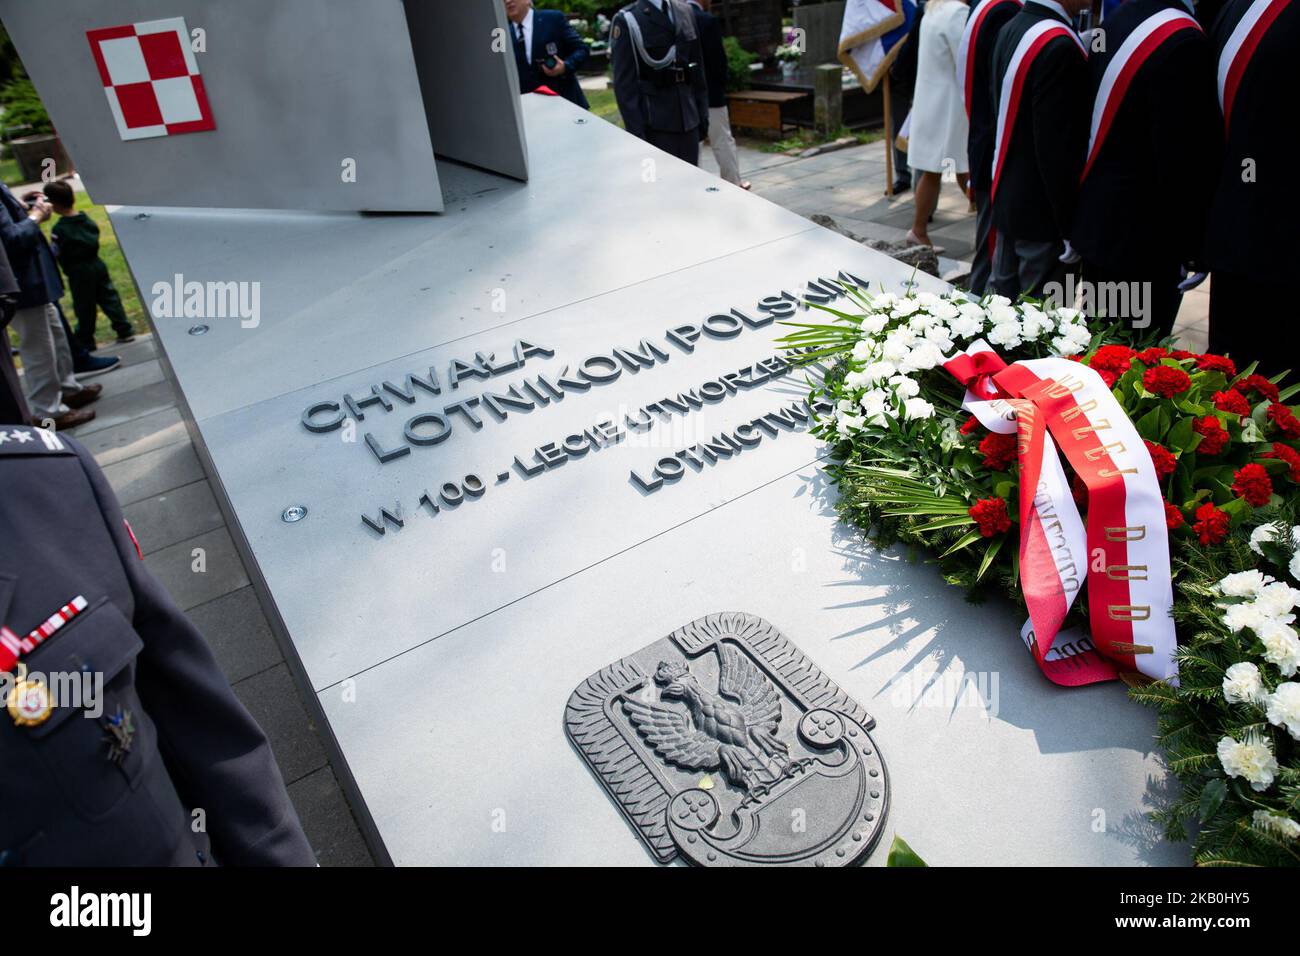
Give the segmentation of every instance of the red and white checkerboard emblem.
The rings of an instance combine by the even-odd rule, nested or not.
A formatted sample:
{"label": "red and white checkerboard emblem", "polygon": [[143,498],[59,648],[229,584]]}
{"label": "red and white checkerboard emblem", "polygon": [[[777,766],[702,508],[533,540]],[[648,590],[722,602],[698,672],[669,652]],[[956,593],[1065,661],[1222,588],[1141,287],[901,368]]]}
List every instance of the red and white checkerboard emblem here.
{"label": "red and white checkerboard emblem", "polygon": [[112,113],[122,139],[129,140],[216,129],[184,19],[177,17],[86,31]]}

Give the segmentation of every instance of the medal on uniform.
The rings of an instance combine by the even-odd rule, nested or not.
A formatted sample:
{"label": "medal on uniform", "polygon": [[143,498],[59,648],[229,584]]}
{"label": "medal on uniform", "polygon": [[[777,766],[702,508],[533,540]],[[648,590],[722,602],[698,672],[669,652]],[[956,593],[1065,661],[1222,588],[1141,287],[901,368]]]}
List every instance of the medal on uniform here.
{"label": "medal on uniform", "polygon": [[119,766],[130,752],[135,731],[131,711],[119,708],[116,713],[105,717],[102,722],[105,732],[104,739],[109,748],[108,759]]}
{"label": "medal on uniform", "polygon": [[18,658],[34,650],[87,607],[87,600],[79,594],[22,638],[7,627],[0,626],[0,673],[16,668],[16,683],[7,696],[6,704],[9,714],[17,726],[24,727],[38,726],[48,720],[53,710],[53,700],[49,688],[41,681],[27,678],[27,667]]}
{"label": "medal on uniform", "polygon": [[17,681],[8,696],[7,703],[8,712],[17,726],[24,727],[37,726],[44,723],[50,716],[53,710],[53,702],[48,688],[41,681],[27,678],[27,667],[19,662],[17,666]]}

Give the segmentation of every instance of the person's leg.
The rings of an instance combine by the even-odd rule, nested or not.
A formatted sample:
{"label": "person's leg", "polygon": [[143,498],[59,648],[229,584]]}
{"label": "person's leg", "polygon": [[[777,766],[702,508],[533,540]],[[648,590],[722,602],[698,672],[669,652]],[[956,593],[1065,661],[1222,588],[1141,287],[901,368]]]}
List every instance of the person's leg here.
{"label": "person's leg", "polygon": [[48,304],[18,309],[11,324],[18,335],[23,365],[27,402],[33,418],[40,420],[59,417],[70,410],[62,401],[63,361],[68,361],[67,344],[54,307]]}
{"label": "person's leg", "polygon": [[68,286],[72,297],[73,311],[76,322],[74,337],[74,345],[89,351],[96,349],[95,329],[97,320],[97,284],[94,277],[84,272],[77,272],[68,276]]}
{"label": "person's leg", "polygon": [[736,144],[730,125],[728,108],[724,106],[710,109],[709,138],[714,156],[718,164],[721,178],[737,186],[742,185]]}
{"label": "person's leg", "polygon": [[1210,278],[1209,352],[1230,355],[1241,369],[1254,360],[1259,362],[1258,372],[1268,377],[1289,369],[1288,383],[1295,381],[1300,370],[1300,325],[1280,304],[1294,294],[1285,278],[1271,278],[1215,271]]}
{"label": "person's leg", "polygon": [[1000,234],[992,250],[992,267],[987,291],[1015,300],[1023,290],[1020,284],[1020,265],[1016,250],[1015,240]]}
{"label": "person's leg", "polygon": [[119,339],[127,338],[133,335],[134,331],[126,314],[119,295],[116,290],[106,266],[101,262],[97,270],[99,274],[96,284],[96,303],[110,321],[111,326]]}
{"label": "person's leg", "polygon": [[1058,241],[1045,241],[1015,240],[1015,252],[1018,262],[1020,288],[1023,294],[1036,298],[1041,297],[1045,286],[1052,282],[1064,283],[1067,267],[1059,258],[1064,250],[1064,244]]}
{"label": "person's leg", "polygon": [[647,141],[656,147],[692,165],[698,165],[698,155],[699,139],[697,131],[683,132],[669,132],[650,130],[647,134]]}
{"label": "person's leg", "polygon": [[976,233],[971,270],[968,282],[968,290],[978,296],[982,296],[989,283],[992,271],[992,262],[991,247],[994,237],[992,226],[992,206],[988,192],[977,190],[975,194],[976,210]]}
{"label": "person's leg", "polygon": [[915,188],[914,222],[908,238],[924,245],[932,245],[928,235],[928,223],[936,207],[941,186],[941,173],[919,170]]}
{"label": "person's leg", "polygon": [[890,83],[890,105],[891,117],[894,128],[892,132],[894,139],[892,146],[894,154],[895,191],[910,189],[913,179],[910,169],[906,150],[898,148],[897,135],[911,107],[913,91],[900,84]]}

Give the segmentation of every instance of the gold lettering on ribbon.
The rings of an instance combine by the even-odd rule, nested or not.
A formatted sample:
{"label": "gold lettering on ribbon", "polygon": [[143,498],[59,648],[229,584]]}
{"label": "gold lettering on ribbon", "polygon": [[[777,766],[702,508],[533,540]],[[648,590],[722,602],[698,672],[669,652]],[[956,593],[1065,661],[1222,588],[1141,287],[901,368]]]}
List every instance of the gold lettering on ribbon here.
{"label": "gold lettering on ribbon", "polygon": [[1150,606],[1130,605],[1109,605],[1107,609],[1110,620],[1124,622],[1141,622],[1150,619]]}
{"label": "gold lettering on ribbon", "polygon": [[1145,565],[1109,565],[1106,569],[1107,577],[1112,580],[1121,581],[1148,581],[1147,573],[1149,567]]}
{"label": "gold lettering on ribbon", "polygon": [[1120,526],[1116,527],[1104,527],[1106,540],[1112,542],[1131,542],[1143,540],[1146,534],[1146,526],[1135,526],[1131,527]]}
{"label": "gold lettering on ribbon", "polygon": [[1058,380],[1054,380],[1043,390],[1046,396],[1053,399],[1060,399],[1077,392],[1084,388],[1084,383],[1071,375],[1067,375]]}
{"label": "gold lettering on ribbon", "polygon": [[1098,470],[1098,476],[1101,478],[1108,478],[1128,474],[1135,475],[1138,473],[1136,468],[1116,469],[1103,469]]}
{"label": "gold lettering on ribbon", "polygon": [[1092,424],[1075,429],[1071,431],[1072,436],[1075,441],[1080,441],[1086,435],[1102,429],[1108,429],[1111,427],[1107,419],[1100,419],[1096,424]]}
{"label": "gold lettering on ribbon", "polygon": [[1125,445],[1121,442],[1114,442],[1110,444],[1104,444],[1093,449],[1085,451],[1085,459],[1091,462],[1112,453],[1116,455],[1123,454],[1126,450]]}
{"label": "gold lettering on ribbon", "polygon": [[1063,422],[1068,423],[1080,416],[1096,410],[1098,406],[1097,399],[1090,399],[1085,402],[1074,406],[1061,412],[1059,417]]}

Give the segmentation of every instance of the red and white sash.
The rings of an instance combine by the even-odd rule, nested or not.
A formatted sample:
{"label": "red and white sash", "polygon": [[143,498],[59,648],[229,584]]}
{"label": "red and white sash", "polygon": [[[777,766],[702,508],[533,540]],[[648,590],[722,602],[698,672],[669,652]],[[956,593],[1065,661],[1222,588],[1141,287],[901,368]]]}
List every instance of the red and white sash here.
{"label": "red and white sash", "polygon": [[[1170,613],[1173,597],[1164,502],[1151,458],[1135,428],[1097,372],[1081,364],[1057,358],[1024,361],[995,372],[987,344],[979,341],[944,366],[969,385],[965,406],[993,431],[1018,432],[1021,585],[1030,616],[1021,633],[1044,674],[1058,684],[1074,686],[1114,679],[1123,671],[1138,671],[1154,680],[1177,680],[1175,628]],[[1083,637],[1060,630],[1088,575],[1090,637]],[[1074,501],[1057,451],[1058,447],[1089,490],[1088,520],[1085,527]],[[991,386],[1004,397],[990,401],[978,400]]]}
{"label": "red and white sash", "polygon": [[1086,178],[1102,146],[1125,95],[1136,73],[1151,55],[1167,38],[1180,31],[1189,29],[1201,32],[1201,27],[1191,15],[1183,11],[1164,9],[1147,18],[1132,31],[1115,53],[1104,73],[1093,107],[1087,158],[1081,179]]}
{"label": "red and white sash", "polygon": [[1087,53],[1081,39],[1071,28],[1056,20],[1041,20],[1029,28],[1020,39],[1009,62],[1003,78],[999,100],[993,162],[993,179],[991,193],[996,196],[1001,172],[1019,109],[1024,86],[1035,58],[1048,43],[1059,37],[1069,37],[1086,59]]}
{"label": "red and white sash", "polygon": [[958,82],[963,91],[963,97],[968,118],[971,114],[974,83],[975,61],[970,55],[973,51],[977,42],[978,35],[988,14],[1001,3],[1014,3],[1017,8],[1022,6],[1021,0],[981,0],[970,13],[966,22],[956,56],[956,69]]}
{"label": "red and white sash", "polygon": [[1229,126],[1233,104],[1242,78],[1261,39],[1269,27],[1292,0],[1255,0],[1246,11],[1230,35],[1220,55],[1217,70],[1217,81],[1219,100],[1226,130]]}

